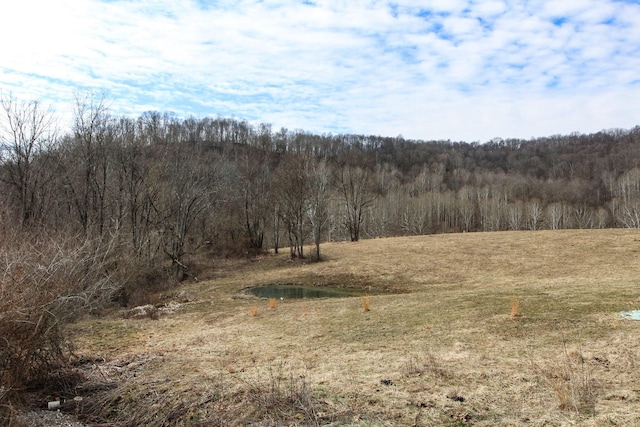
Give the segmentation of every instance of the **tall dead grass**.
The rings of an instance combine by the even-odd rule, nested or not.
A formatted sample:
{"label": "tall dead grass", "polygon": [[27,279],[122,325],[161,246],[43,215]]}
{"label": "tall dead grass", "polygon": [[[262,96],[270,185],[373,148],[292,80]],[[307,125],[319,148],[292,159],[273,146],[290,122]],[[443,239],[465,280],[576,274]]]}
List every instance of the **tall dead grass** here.
{"label": "tall dead grass", "polygon": [[127,360],[119,361],[120,372],[133,379],[124,383],[112,381],[108,383],[112,387],[103,387],[82,405],[78,414],[83,420],[100,425],[110,425],[159,427],[168,425],[211,426],[278,426],[283,425],[312,426],[327,425],[344,420],[352,413],[350,408],[337,404],[329,405],[327,401],[319,396],[305,377],[286,363],[276,361],[265,370],[255,376],[243,379],[240,386],[230,384],[224,375],[204,378],[196,383],[186,383],[182,380],[156,380],[140,374],[146,369],[156,370],[159,359],[141,357],[134,364]]}
{"label": "tall dead grass", "polygon": [[561,356],[555,363],[542,367],[536,365],[536,370],[546,381],[555,394],[558,404],[559,410],[572,410],[578,412],[589,412],[593,410],[595,397],[595,382],[589,365],[585,357],[580,349],[576,349],[568,350],[565,345]]}

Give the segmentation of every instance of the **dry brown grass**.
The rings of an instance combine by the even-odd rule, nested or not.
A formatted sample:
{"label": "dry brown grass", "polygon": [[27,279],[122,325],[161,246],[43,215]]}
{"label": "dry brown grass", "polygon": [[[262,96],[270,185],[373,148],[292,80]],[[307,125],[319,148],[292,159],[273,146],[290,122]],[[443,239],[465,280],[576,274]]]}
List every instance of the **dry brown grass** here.
{"label": "dry brown grass", "polygon": [[[640,232],[636,230],[555,231],[454,234],[323,244],[324,263],[289,262],[287,255],[266,256],[255,262],[220,264],[212,280],[184,286],[193,304],[157,320],[130,320],[119,317],[89,318],[75,325],[79,354],[104,356],[100,367],[106,378],[120,386],[95,395],[102,419],[121,425],[176,423],[196,425],[452,425],[497,426],[532,425],[640,425],[640,370],[640,323],[619,319],[618,312],[640,307]],[[279,301],[282,309],[266,311],[256,318],[245,315],[257,300],[238,296],[242,288],[273,283],[297,283],[369,289],[375,310],[364,312],[360,298]],[[515,323],[503,305],[515,295],[527,311]]]}

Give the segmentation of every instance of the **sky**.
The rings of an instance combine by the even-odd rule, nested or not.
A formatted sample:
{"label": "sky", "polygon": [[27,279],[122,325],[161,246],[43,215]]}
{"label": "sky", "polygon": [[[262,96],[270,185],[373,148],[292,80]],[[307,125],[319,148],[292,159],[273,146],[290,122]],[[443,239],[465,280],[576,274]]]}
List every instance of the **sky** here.
{"label": "sky", "polygon": [[484,142],[497,138],[528,138],[632,128],[640,124],[640,0],[404,0],[390,1],[368,0],[19,0],[3,5],[0,37],[0,90],[23,101],[35,99],[52,106],[64,125],[71,122],[75,96],[92,93],[104,96],[113,114],[136,117],[146,111],[172,112],[181,117],[233,117],[253,124],[268,123],[275,129],[303,130],[316,133],[380,135],[415,139]]}

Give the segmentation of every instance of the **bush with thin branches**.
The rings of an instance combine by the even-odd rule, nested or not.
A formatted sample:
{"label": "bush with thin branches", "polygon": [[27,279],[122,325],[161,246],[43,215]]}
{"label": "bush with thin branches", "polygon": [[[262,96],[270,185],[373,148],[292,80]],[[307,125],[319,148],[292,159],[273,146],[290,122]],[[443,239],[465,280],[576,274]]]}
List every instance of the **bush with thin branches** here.
{"label": "bush with thin branches", "polygon": [[7,421],[13,405],[20,400],[21,395],[32,388],[46,389],[51,381],[51,373],[63,369],[68,362],[71,348],[65,337],[65,326],[81,314],[97,310],[105,306],[119,287],[113,280],[119,269],[115,257],[117,251],[113,242],[99,243],[86,239],[81,240],[19,231],[10,233],[5,231],[0,238],[0,380],[2,387],[0,394],[0,422]]}

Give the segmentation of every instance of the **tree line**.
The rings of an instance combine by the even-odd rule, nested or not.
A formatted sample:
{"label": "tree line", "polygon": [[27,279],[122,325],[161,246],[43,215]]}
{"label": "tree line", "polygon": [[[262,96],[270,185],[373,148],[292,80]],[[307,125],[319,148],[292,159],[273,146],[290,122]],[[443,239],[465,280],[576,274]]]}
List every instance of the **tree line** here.
{"label": "tree line", "polygon": [[[3,95],[0,162],[0,227],[55,232],[103,241],[115,241],[124,255],[153,266],[164,260],[178,279],[189,273],[190,256],[199,251],[220,255],[245,255],[288,246],[291,257],[320,257],[320,243],[324,241],[451,232],[620,227],[640,227],[640,128],[555,136],[526,140],[497,138],[486,143],[408,140],[402,137],[314,134],[300,130],[273,130],[270,124],[253,125],[243,120],[224,118],[181,118],[171,113],[147,112],[136,118],[113,115],[102,97],[77,95],[71,129],[60,131],[55,113],[38,101],[24,101]],[[310,244],[314,249],[312,255],[304,252]]]}

